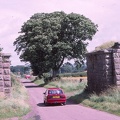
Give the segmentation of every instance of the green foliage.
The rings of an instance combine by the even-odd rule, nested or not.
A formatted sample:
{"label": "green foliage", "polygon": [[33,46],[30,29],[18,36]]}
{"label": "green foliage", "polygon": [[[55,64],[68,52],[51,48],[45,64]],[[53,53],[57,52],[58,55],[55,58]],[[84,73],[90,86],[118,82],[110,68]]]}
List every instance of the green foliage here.
{"label": "green foliage", "polygon": [[30,66],[18,65],[16,66],[11,66],[10,68],[11,72],[17,75],[18,75],[18,73],[21,75],[26,74],[30,74],[30,68],[31,70]]}
{"label": "green foliage", "polygon": [[[48,84],[47,87],[53,86],[56,87],[64,89],[65,92],[71,92],[75,91],[82,90],[84,89],[86,85],[86,81],[80,83],[78,79],[77,81],[72,80],[68,79],[70,80],[62,80],[62,79],[58,81],[53,81]],[[63,83],[64,83],[64,84],[63,85]]]}
{"label": "green foliage", "polygon": [[43,79],[46,85],[49,81],[51,81],[52,78],[49,73],[44,73],[43,75]]}
{"label": "green foliage", "polygon": [[118,88],[111,88],[109,89],[100,95],[98,97],[96,94],[92,94],[90,98],[90,103],[91,101],[90,105],[91,107],[102,110],[112,113],[119,115],[120,115],[119,110],[120,112],[120,98],[119,100],[120,96],[120,89]]}
{"label": "green foliage", "polygon": [[74,67],[71,63],[67,62],[68,63],[64,63],[60,68],[60,73],[72,73],[74,69]]}
{"label": "green foliage", "polygon": [[43,83],[46,82],[42,79],[38,79],[34,81],[34,82],[40,86],[44,84],[45,89],[46,88],[53,87],[59,87],[63,89],[64,89],[65,92],[70,92],[77,91],[81,92],[79,91],[83,91],[83,90],[86,86],[87,85],[87,81],[85,80],[84,80],[81,82],[78,81],[80,80],[74,80],[71,78],[67,79],[67,80],[62,78],[58,78],[60,79],[57,79],[57,81],[53,81],[49,82],[46,84]]}
{"label": "green foliage", "polygon": [[[67,73],[75,73],[82,72],[86,70],[87,70],[87,65],[85,64],[80,65],[79,62],[76,66],[76,63],[72,64],[68,62],[66,63],[65,63],[60,67],[59,72],[60,73],[62,74]],[[79,65],[78,66],[78,64],[79,64]]]}
{"label": "green foliage", "polygon": [[110,89],[109,89],[98,96],[99,95],[93,94],[89,94],[85,92],[82,92],[78,94],[74,95],[70,97],[70,100],[74,100],[76,103],[80,103],[84,105],[89,106],[96,109],[108,112],[114,114],[119,115],[120,117],[120,98],[119,100],[120,96],[120,89],[118,88],[112,88]]}
{"label": "green foliage", "polygon": [[22,85],[17,77],[13,74],[11,74],[12,88],[12,93],[11,97],[6,99],[7,98],[0,99],[0,116],[1,120],[3,118],[20,117],[26,114],[30,111],[30,107],[28,103],[26,102],[28,99],[28,97],[27,92],[24,86],[22,86]]}
{"label": "green foliage", "polygon": [[96,25],[89,19],[81,15],[74,13],[67,14],[63,12],[55,12],[51,13],[39,13],[35,14],[26,22],[24,24],[21,29],[21,34],[16,40],[13,45],[17,46],[15,50],[18,54],[21,53],[20,58],[22,61],[26,61],[30,62],[31,66],[32,69],[35,75],[37,75],[41,76],[43,73],[48,72],[52,69],[53,71],[53,76],[56,76],[60,67],[63,63],[64,59],[70,59],[75,58],[76,60],[83,61],[86,51],[86,46],[89,44],[85,41],[88,40],[92,40],[93,35],[97,32],[97,25]]}
{"label": "green foliage", "polygon": [[87,72],[86,71],[84,72],[72,73],[68,73],[60,74],[61,77],[86,77],[87,76]]}

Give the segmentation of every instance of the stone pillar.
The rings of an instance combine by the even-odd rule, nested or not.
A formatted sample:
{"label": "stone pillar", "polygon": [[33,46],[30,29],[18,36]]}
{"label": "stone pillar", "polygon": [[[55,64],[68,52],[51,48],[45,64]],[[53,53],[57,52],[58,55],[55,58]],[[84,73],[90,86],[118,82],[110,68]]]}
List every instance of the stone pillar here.
{"label": "stone pillar", "polygon": [[[110,51],[108,51],[106,55],[105,53],[105,62],[103,67],[106,69],[103,69],[105,76],[103,79],[103,85],[104,83],[106,88],[108,88],[110,86],[115,84],[113,78],[114,78],[113,73],[113,63],[112,52]],[[105,83],[104,82],[105,80]]]}
{"label": "stone pillar", "polygon": [[104,51],[100,51],[87,54],[87,71],[88,83],[88,87],[89,91],[93,91],[98,92],[105,90],[108,86],[113,84],[113,73],[112,68],[113,70],[112,61],[112,56],[111,52],[107,50],[102,50]]}
{"label": "stone pillar", "polygon": [[106,49],[105,50],[97,51],[90,53],[87,54],[87,69],[88,85],[88,90],[90,91],[99,92],[103,91],[111,86],[120,86],[120,43],[116,42],[113,47]]}
{"label": "stone pillar", "polygon": [[0,96],[4,96],[4,87],[3,74],[3,70],[2,57],[1,53],[0,52]]}
{"label": "stone pillar", "polygon": [[10,54],[0,53],[0,95],[7,96],[5,97],[10,96],[11,90],[11,85],[10,70],[10,62],[9,57],[10,59]]}
{"label": "stone pillar", "polygon": [[114,81],[117,86],[120,86],[120,43],[116,43],[113,47],[113,54],[114,68]]}

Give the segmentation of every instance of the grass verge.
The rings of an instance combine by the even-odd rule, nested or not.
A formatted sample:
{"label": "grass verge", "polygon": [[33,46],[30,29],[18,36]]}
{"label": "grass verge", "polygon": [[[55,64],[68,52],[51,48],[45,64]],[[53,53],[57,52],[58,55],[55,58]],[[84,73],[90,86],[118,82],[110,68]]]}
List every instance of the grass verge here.
{"label": "grass verge", "polygon": [[85,88],[87,84],[87,82],[88,81],[84,80],[81,82],[78,80],[74,80],[68,77],[66,81],[65,78],[58,81],[54,81],[50,82],[47,84],[45,84],[43,80],[34,80],[34,82],[40,86],[47,88],[52,87],[58,87],[62,88],[65,92],[68,98],[68,100],[70,100],[78,104],[82,104],[82,105],[103,111],[104,111],[120,116],[120,88],[111,88],[108,90],[100,94],[99,96],[95,94],[90,94],[84,91]]}
{"label": "grass verge", "polygon": [[4,98],[6,97],[0,98],[0,119],[7,118],[16,117],[20,117],[26,114],[30,111],[30,107],[28,103],[27,104],[28,97],[27,92],[25,88],[20,82],[18,78],[12,74],[11,76],[12,84],[12,88],[11,92],[12,90],[11,97],[9,98]]}

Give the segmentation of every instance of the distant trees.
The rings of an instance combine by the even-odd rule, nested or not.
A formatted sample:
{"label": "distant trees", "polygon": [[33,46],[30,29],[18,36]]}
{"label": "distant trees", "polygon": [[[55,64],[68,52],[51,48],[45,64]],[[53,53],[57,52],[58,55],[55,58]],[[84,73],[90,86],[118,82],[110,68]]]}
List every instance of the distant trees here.
{"label": "distant trees", "polygon": [[64,63],[60,68],[60,73],[71,73],[82,72],[86,70],[87,70],[87,68],[86,64],[81,65],[81,67],[79,64],[79,68],[77,64],[76,66],[76,63],[72,64],[68,62],[66,63]]}
{"label": "distant trees", "polygon": [[[71,73],[82,72],[86,70],[87,68],[87,66],[86,65],[82,65],[79,69],[75,64],[72,64],[68,62],[64,63],[61,67],[60,66],[59,73],[63,74],[61,73],[65,74],[63,73]],[[11,66],[10,68],[11,72],[12,72],[17,75],[20,74],[21,75],[26,74],[30,74],[31,70],[31,68],[28,64],[28,66],[22,65],[17,65],[15,66]]]}
{"label": "distant trees", "polygon": [[60,68],[60,73],[72,73],[74,68],[74,67],[71,63],[67,62],[68,63],[64,63]]}
{"label": "distant trees", "polygon": [[[20,54],[20,59],[23,61],[30,62],[31,66],[32,69],[35,75],[39,75],[40,76],[44,73],[49,71],[52,70],[53,72],[52,76],[55,77],[59,70],[59,69],[63,63],[64,59],[74,59],[80,63],[84,60],[85,54],[87,52],[86,47],[88,45],[87,40],[92,40],[93,35],[97,32],[97,25],[96,25],[89,19],[81,15],[74,13],[67,14],[63,12],[55,12],[51,13],[39,13],[35,14],[26,22],[24,24],[21,29],[21,33],[14,43],[16,47],[15,51],[19,54]],[[66,66],[70,66],[66,69],[71,69],[72,66],[68,65]]]}
{"label": "distant trees", "polygon": [[13,74],[18,74],[19,73],[21,75],[26,74],[30,74],[30,70],[31,70],[30,66],[18,65],[16,66],[11,66],[10,68],[11,72],[15,73]]}

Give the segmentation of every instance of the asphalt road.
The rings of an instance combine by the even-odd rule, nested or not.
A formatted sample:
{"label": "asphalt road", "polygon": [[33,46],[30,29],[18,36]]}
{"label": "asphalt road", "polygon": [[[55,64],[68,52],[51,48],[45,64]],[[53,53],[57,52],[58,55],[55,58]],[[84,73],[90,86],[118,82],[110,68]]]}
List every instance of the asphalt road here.
{"label": "asphalt road", "polygon": [[93,109],[86,107],[85,107],[81,105],[73,104],[69,102],[64,106],[59,105],[51,106],[44,106],[43,101],[43,93],[45,92],[45,88],[41,87],[39,87],[30,81],[26,79],[21,79],[21,81],[27,89],[29,93],[30,97],[30,102],[32,107],[32,111],[25,117],[24,116],[24,120],[120,120],[120,117],[104,112]]}

